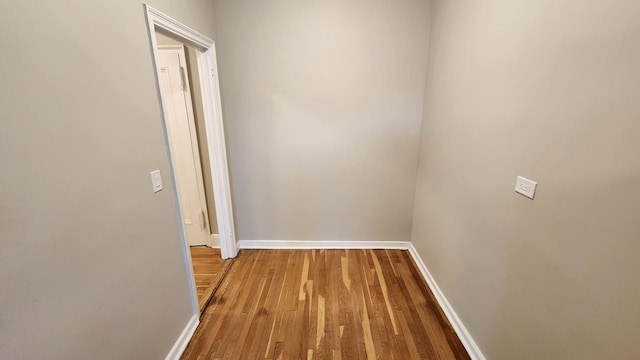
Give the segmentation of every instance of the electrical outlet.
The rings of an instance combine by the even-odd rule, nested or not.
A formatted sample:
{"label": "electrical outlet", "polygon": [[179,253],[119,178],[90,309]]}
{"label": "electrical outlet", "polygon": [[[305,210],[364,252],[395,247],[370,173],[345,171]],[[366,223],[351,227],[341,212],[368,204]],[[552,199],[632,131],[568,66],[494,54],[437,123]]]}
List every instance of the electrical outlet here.
{"label": "electrical outlet", "polygon": [[538,183],[520,176],[518,176],[515,188],[515,191],[519,193],[532,199],[534,198],[535,191],[536,191],[537,184]]}

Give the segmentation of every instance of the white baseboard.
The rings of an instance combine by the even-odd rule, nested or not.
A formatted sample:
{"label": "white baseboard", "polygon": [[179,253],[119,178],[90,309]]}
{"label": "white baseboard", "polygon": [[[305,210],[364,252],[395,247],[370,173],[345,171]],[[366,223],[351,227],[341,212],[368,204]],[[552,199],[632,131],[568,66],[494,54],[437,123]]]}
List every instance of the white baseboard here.
{"label": "white baseboard", "polygon": [[396,249],[407,250],[410,243],[407,241],[315,241],[293,240],[239,240],[239,249]]}
{"label": "white baseboard", "polygon": [[198,315],[194,314],[189,321],[165,358],[165,360],[179,360],[181,356],[186,348],[189,342],[193,336],[200,321]]}
{"label": "white baseboard", "polygon": [[219,234],[212,234],[210,235],[211,243],[211,247],[214,248],[220,248],[220,245]]}
{"label": "white baseboard", "polygon": [[316,241],[282,240],[240,240],[238,243],[238,249],[393,249],[408,250],[417,265],[420,272],[432,291],[438,303],[442,309],[472,360],[487,360],[484,356],[447,299],[442,291],[438,286],[436,282],[411,242],[407,241]]}
{"label": "white baseboard", "polygon": [[472,360],[486,360],[486,359],[458,316],[440,288],[419,255],[412,243],[409,243],[409,251],[417,265],[419,270],[429,286],[436,299],[468,353]]}

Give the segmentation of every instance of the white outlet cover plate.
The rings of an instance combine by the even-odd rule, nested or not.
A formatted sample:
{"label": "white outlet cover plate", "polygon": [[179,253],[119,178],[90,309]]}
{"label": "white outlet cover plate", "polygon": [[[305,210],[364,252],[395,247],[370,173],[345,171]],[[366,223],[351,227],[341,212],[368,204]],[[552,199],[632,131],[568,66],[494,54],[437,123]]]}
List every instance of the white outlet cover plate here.
{"label": "white outlet cover plate", "polygon": [[163,185],[160,170],[156,170],[151,172],[150,172],[152,183],[153,192],[156,193],[162,190],[163,189]]}
{"label": "white outlet cover plate", "polygon": [[519,193],[532,199],[534,198],[535,190],[536,192],[537,182],[530,180],[520,176],[518,176],[516,182],[515,191]]}

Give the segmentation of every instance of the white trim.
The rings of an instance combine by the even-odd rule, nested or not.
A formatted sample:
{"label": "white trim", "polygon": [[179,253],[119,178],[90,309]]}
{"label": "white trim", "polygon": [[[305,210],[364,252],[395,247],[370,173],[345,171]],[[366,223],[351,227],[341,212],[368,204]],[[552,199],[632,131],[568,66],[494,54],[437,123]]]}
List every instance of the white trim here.
{"label": "white trim", "polygon": [[211,234],[210,237],[210,243],[211,243],[210,247],[213,248],[220,248],[220,245],[219,234]]}
{"label": "white trim", "polygon": [[408,250],[417,265],[418,269],[430,288],[436,299],[470,357],[474,360],[486,360],[486,359],[458,316],[431,274],[412,243],[408,241],[314,241],[292,240],[239,240],[239,249],[391,249]]}
{"label": "white trim", "polygon": [[[152,24],[179,36],[189,44],[201,49],[208,49],[214,44],[213,40],[183,24],[167,15],[144,3],[145,12],[147,16],[147,21]],[[151,33],[155,39],[155,33],[153,30]]]}
{"label": "white trim", "polygon": [[[161,104],[165,104],[160,89],[160,71],[157,59],[157,50],[158,46],[155,34],[157,28],[169,33],[183,42],[196,48],[197,52],[197,60],[203,100],[204,114],[213,182],[216,212],[221,243],[221,252],[224,259],[237,256],[237,249],[234,232],[234,226],[227,161],[226,147],[215,56],[215,44],[211,39],[186,26],[144,3],[144,10],[147,24],[153,64],[156,80],[157,94]],[[180,236],[183,244],[183,256],[185,263],[188,284],[190,289],[193,314],[197,316],[200,314],[190,253],[182,220],[180,208],[176,211]],[[177,189],[174,180],[171,190],[178,205]],[[160,107],[164,127],[164,120],[165,116],[163,106]],[[175,179],[174,172],[170,162],[170,175]],[[167,153],[171,161],[171,154],[167,145]],[[165,127],[165,141],[168,143]]]}
{"label": "white trim", "polygon": [[235,230],[229,177],[225,135],[222,113],[222,107],[219,86],[215,47],[213,43],[207,51],[197,53],[197,57],[202,91],[205,122],[209,152],[210,164],[212,174],[218,232],[222,257],[224,259],[236,257],[238,252],[237,242],[235,238]]}
{"label": "white trim", "polygon": [[157,45],[155,35],[155,27],[159,28],[174,35],[186,44],[194,46],[197,50],[197,59],[203,104],[205,125],[207,137],[214,192],[216,215],[222,255],[224,259],[237,256],[232,203],[229,178],[227,154],[219,82],[215,45],[214,41],[146,4],[144,6],[147,19],[157,79],[159,72],[156,59]]}
{"label": "white trim", "polygon": [[240,248],[243,249],[398,249],[405,250],[409,249],[409,241],[315,241],[293,240],[240,240]]}
{"label": "white trim", "polygon": [[472,360],[484,360],[486,359],[477,345],[449,302],[424,263],[412,243],[409,243],[408,249],[410,253],[417,265],[419,270],[424,278],[439,304],[468,353]]}
{"label": "white trim", "polygon": [[179,336],[169,352],[165,358],[165,360],[179,360],[180,358],[194,334],[200,322],[199,316],[193,315]]}

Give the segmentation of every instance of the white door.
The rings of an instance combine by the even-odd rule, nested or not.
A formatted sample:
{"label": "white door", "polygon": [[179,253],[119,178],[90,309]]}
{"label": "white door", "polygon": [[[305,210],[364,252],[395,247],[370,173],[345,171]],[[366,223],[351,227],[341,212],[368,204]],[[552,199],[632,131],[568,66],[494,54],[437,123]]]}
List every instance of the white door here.
{"label": "white door", "polygon": [[206,208],[206,202],[194,117],[188,80],[185,55],[183,46],[158,46],[158,55],[164,111],[169,143],[178,195],[187,241],[190,246],[206,245],[211,247],[211,239]]}

